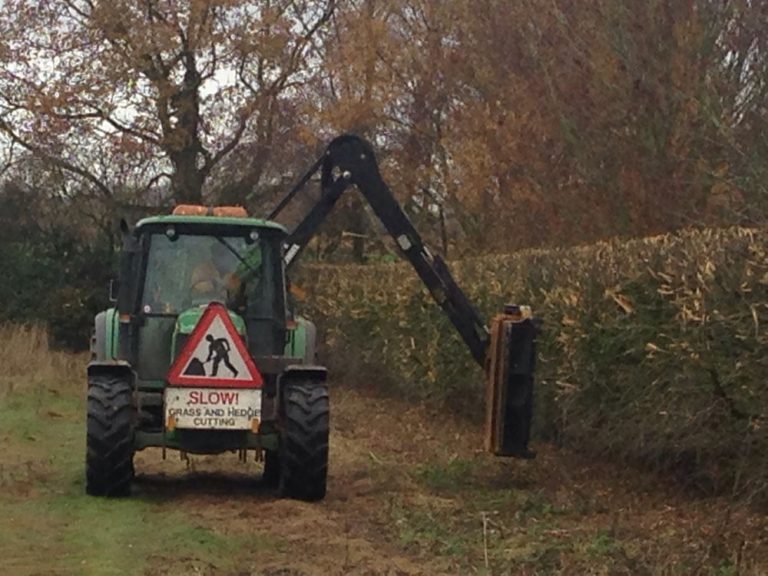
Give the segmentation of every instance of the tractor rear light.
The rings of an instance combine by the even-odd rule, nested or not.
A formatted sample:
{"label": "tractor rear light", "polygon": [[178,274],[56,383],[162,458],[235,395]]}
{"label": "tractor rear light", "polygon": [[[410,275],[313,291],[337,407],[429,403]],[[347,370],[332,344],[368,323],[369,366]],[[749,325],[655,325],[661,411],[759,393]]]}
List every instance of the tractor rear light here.
{"label": "tractor rear light", "polygon": [[197,216],[234,217],[232,218],[248,218],[248,213],[242,206],[218,206],[216,207],[197,205],[182,204],[175,207],[172,213],[174,215]]}

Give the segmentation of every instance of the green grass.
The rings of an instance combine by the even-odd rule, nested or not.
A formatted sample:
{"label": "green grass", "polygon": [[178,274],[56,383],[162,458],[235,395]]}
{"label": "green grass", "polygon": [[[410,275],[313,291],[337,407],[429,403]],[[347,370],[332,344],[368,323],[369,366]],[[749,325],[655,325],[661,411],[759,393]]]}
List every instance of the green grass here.
{"label": "green grass", "polygon": [[509,478],[507,469],[491,459],[469,459],[433,460],[421,463],[411,474],[421,489],[422,497],[399,502],[391,508],[391,516],[400,542],[423,553],[430,552],[453,557],[460,571],[484,570],[487,556],[489,573],[559,574],[588,572],[593,573],[643,573],[643,566],[635,561],[629,544],[621,540],[605,526],[605,520],[585,524],[580,521],[582,507],[590,504],[575,499],[566,501],[552,499],[553,494],[541,487],[529,486],[518,478]]}
{"label": "green grass", "polygon": [[[180,513],[160,514],[148,504],[134,501],[113,501],[97,500],[69,493],[56,497],[45,496],[17,503],[3,502],[0,506],[3,516],[11,520],[0,529],[0,552],[6,560],[15,558],[19,565],[45,570],[53,568],[72,574],[145,574],[154,557],[180,556],[213,563],[220,569],[231,568],[231,563],[221,559],[232,558],[238,543],[204,528],[188,523]],[[41,543],[44,553],[38,556]],[[19,556],[17,551],[25,551]]]}
{"label": "green grass", "polygon": [[167,558],[182,559],[189,565],[200,563],[214,570],[233,570],[237,561],[256,548],[274,543],[263,541],[264,537],[248,537],[221,533],[198,524],[180,507],[170,502],[157,502],[147,495],[127,499],[105,499],[89,497],[84,494],[84,402],[81,394],[63,394],[44,386],[21,393],[15,393],[0,402],[0,515],[0,555],[3,573],[23,574],[28,573],[100,575],[146,574]]}
{"label": "green grass", "polygon": [[474,475],[474,463],[468,460],[456,459],[448,462],[430,462],[422,465],[415,469],[415,474],[416,478],[426,485],[429,489],[439,492],[450,492],[458,490],[471,485]]}
{"label": "green grass", "polygon": [[590,542],[588,542],[586,550],[588,555],[594,558],[597,558],[611,556],[622,550],[621,544],[606,530],[598,530]]}
{"label": "green grass", "polygon": [[476,543],[470,535],[458,528],[460,520],[441,510],[430,509],[426,507],[417,507],[398,502],[392,509],[392,519],[396,528],[399,541],[404,546],[442,555],[465,557],[469,548]]}

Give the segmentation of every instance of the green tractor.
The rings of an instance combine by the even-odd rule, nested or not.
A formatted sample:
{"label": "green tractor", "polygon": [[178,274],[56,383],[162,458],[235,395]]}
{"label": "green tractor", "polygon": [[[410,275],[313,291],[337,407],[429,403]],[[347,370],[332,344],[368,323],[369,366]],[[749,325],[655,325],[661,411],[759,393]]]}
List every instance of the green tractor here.
{"label": "green tractor", "polygon": [[[528,449],[534,381],[536,322],[527,306],[508,305],[487,325],[455,282],[445,261],[429,250],[382,179],[370,144],[352,135],[337,138],[265,220],[249,217],[240,207],[177,206],[171,215],[142,219],[131,232],[123,221],[123,248],[115,307],[96,315],[88,377],[86,490],[91,495],[114,496],[130,494],[134,452],[152,446],[195,454],[214,454],[236,450],[244,460],[250,450],[264,458],[264,482],[276,486],[282,496],[309,501],[321,500],[326,492],[329,449],[329,402],[325,368],[315,363],[316,327],[308,320],[294,316],[288,306],[286,274],[347,188],[355,185],[451,322],[486,376],[486,449],[500,456],[530,458],[535,455]],[[274,220],[290,201],[309,181],[320,181],[320,197],[290,233]]]}
{"label": "green tractor", "polygon": [[[319,500],[325,495],[328,458],[329,404],[325,368],[315,365],[315,325],[301,318],[292,319],[288,310],[282,252],[287,230],[276,223],[247,217],[241,209],[211,209],[211,215],[196,215],[198,207],[179,206],[172,215],[147,218],[139,222],[132,233],[124,228],[124,244],[116,307],[97,315],[88,375],[86,485],[88,494],[109,496],[128,495],[133,477],[133,453],[147,447],[161,447],[199,454],[254,450],[265,456],[264,480],[277,486],[281,495],[306,500]],[[209,354],[197,354],[185,372],[199,372],[181,387],[168,384],[174,360],[182,353],[207,310],[217,307],[225,309],[236,335],[228,334],[219,318],[218,348],[208,341]],[[258,366],[258,382],[247,373],[250,362]]]}

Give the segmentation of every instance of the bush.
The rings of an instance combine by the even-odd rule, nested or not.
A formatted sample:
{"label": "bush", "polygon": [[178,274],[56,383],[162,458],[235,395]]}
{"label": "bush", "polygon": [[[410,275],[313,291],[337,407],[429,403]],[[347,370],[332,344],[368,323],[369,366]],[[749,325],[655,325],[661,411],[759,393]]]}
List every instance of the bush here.
{"label": "bush", "polygon": [[0,268],[5,272],[0,282],[0,321],[15,323],[35,323],[47,325],[50,331],[52,346],[82,351],[88,347],[94,314],[108,305],[107,296],[108,279],[114,275],[116,258],[110,246],[93,246],[74,237],[62,237],[55,240],[23,238],[2,241],[0,245]]}

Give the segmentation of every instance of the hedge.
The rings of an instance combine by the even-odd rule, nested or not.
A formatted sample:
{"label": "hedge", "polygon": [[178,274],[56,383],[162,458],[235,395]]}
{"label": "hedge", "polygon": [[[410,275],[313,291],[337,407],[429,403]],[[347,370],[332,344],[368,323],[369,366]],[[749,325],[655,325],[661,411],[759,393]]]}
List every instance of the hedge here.
{"label": "hedge", "polygon": [[[768,389],[765,380],[768,370],[768,233],[761,229],[734,228],[722,230],[691,230],[645,239],[606,242],[578,248],[525,251],[509,255],[480,257],[450,264],[457,280],[488,319],[507,302],[529,303],[544,321],[539,343],[536,436],[590,452],[677,472],[685,482],[714,491],[729,490],[747,497],[766,499],[768,483]],[[307,266],[298,275],[308,293],[304,308],[325,335],[326,355],[332,366],[355,371],[354,382],[387,384],[394,392],[413,398],[447,401],[480,415],[482,407],[482,375],[446,318],[406,263],[359,266]]]}

